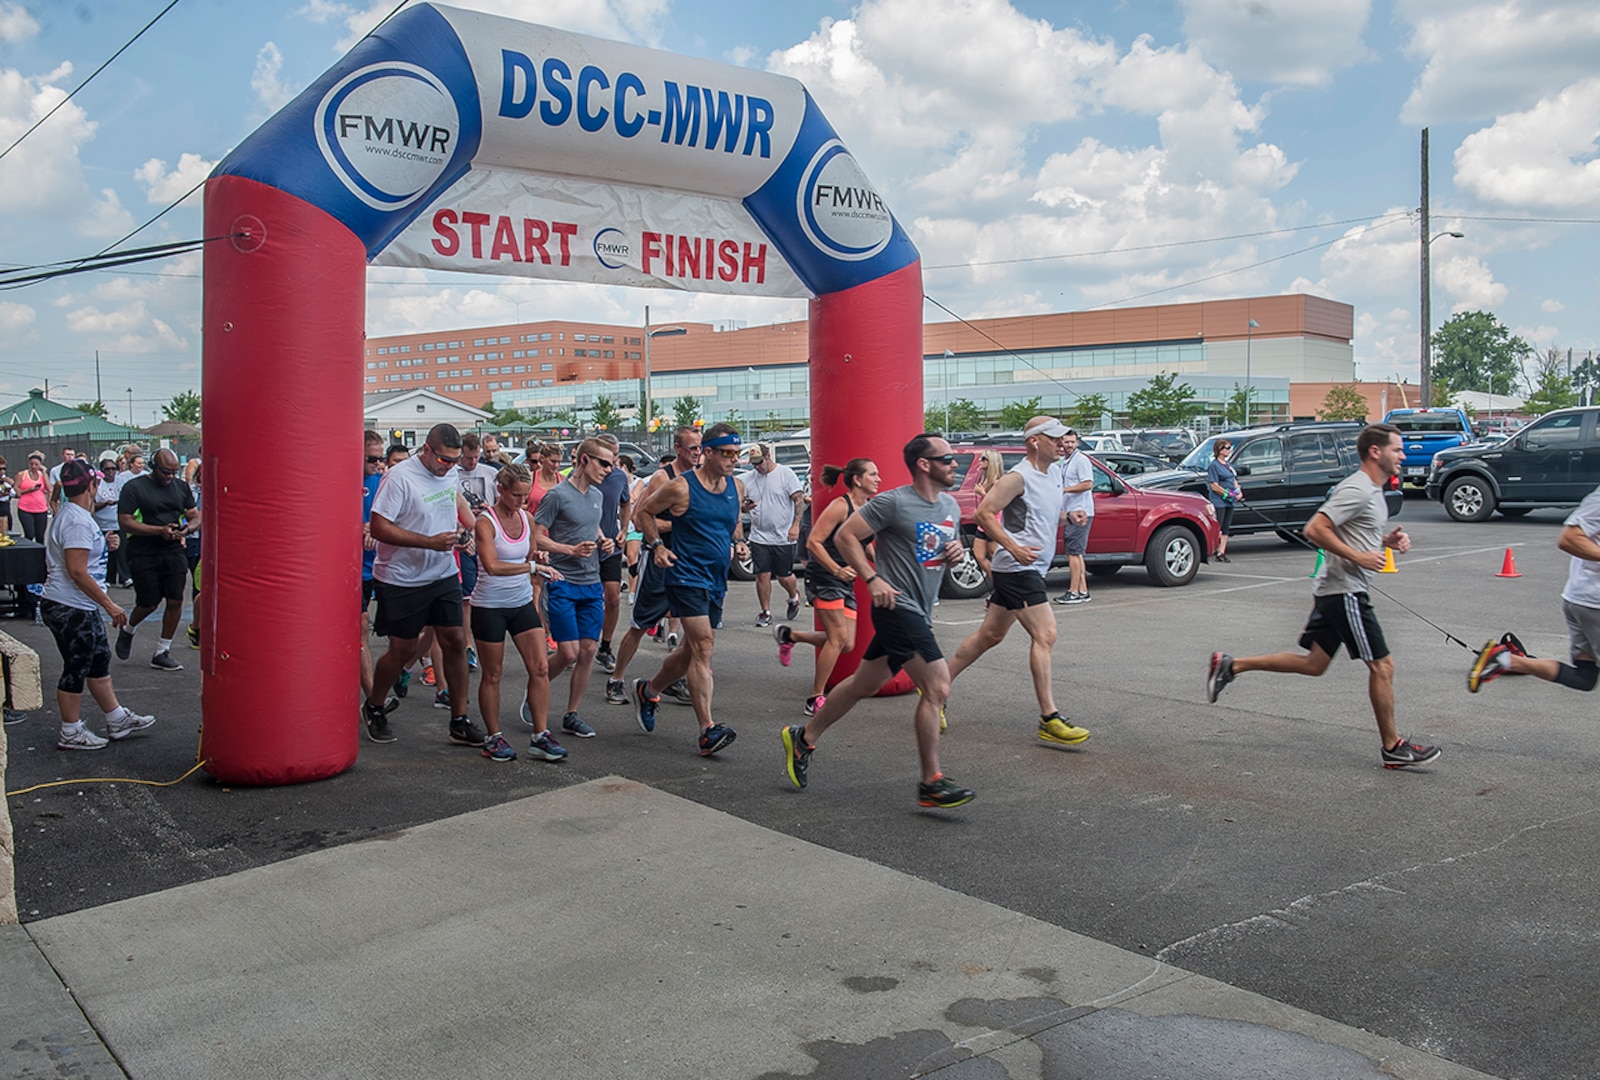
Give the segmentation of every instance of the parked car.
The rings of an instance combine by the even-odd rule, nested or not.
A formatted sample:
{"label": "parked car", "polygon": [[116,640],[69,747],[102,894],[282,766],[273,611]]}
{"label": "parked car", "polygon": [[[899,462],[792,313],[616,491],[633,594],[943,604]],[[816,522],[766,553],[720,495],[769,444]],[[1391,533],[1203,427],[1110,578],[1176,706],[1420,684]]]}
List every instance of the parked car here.
{"label": "parked car", "polygon": [[1539,507],[1573,507],[1600,484],[1600,405],[1553,411],[1500,442],[1467,445],[1437,453],[1426,481],[1427,497],[1442,502],[1449,516],[1458,521],[1483,521],[1496,511],[1506,517],[1520,517]]}
{"label": "parked car", "polygon": [[1164,458],[1174,463],[1182,461],[1196,446],[1195,433],[1185,428],[1150,428],[1134,432],[1131,442],[1124,437],[1125,447],[1131,451]]}
{"label": "parked car", "polygon": [[[1095,516],[1085,561],[1091,572],[1106,577],[1131,564],[1143,564],[1153,582],[1162,586],[1187,585],[1195,576],[1201,563],[1209,560],[1219,541],[1217,518],[1208,500],[1185,492],[1147,491],[1129,484],[1093,456]],[[956,485],[951,491],[961,509],[961,538],[968,551],[963,559],[947,568],[941,594],[951,598],[972,598],[988,592],[989,582],[969,550],[976,532],[974,515],[979,499],[976,492],[977,472],[971,467],[984,450],[998,449],[1008,470],[1024,458],[1026,450],[1019,444],[1010,446],[966,445],[951,448],[957,457]],[[1067,556],[1058,553],[1051,566],[1066,566]]]}
{"label": "parked car", "polygon": [[1434,455],[1439,452],[1475,441],[1471,420],[1461,409],[1447,407],[1420,409],[1403,408],[1389,411],[1384,418],[1384,422],[1396,427],[1402,432],[1405,453],[1402,472],[1403,482],[1421,487],[1425,485]]}
{"label": "parked car", "polygon": [[[1143,488],[1187,491],[1203,495],[1207,490],[1206,469],[1211,463],[1216,439],[1227,438],[1234,444],[1230,461],[1237,471],[1246,506],[1233,519],[1232,536],[1274,531],[1288,539],[1300,533],[1334,486],[1360,466],[1355,441],[1365,425],[1360,422],[1305,422],[1242,430],[1210,437],[1193,450],[1177,469],[1138,476],[1136,482]],[[1391,517],[1399,515],[1404,503],[1398,477],[1394,479],[1384,497]]]}
{"label": "parked car", "polygon": [[1101,449],[1092,451],[1093,458],[1125,478],[1135,478],[1133,483],[1138,484],[1137,477],[1147,473],[1162,472],[1171,469],[1171,463],[1165,459],[1133,452]]}

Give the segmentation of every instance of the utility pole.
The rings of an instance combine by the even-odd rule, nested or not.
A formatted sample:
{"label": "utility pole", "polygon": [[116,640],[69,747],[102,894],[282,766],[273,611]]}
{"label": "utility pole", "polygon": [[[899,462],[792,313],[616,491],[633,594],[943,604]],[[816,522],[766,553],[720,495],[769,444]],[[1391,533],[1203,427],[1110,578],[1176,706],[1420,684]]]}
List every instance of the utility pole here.
{"label": "utility pole", "polygon": [[1421,135],[1420,178],[1420,204],[1419,208],[1421,259],[1420,277],[1421,311],[1420,344],[1420,407],[1427,408],[1431,405],[1431,267],[1430,262],[1431,242],[1429,204],[1429,130],[1423,127]]}
{"label": "utility pole", "polygon": [[98,349],[95,349],[95,355],[96,377],[96,402],[103,405],[103,400],[101,383],[100,360]]}

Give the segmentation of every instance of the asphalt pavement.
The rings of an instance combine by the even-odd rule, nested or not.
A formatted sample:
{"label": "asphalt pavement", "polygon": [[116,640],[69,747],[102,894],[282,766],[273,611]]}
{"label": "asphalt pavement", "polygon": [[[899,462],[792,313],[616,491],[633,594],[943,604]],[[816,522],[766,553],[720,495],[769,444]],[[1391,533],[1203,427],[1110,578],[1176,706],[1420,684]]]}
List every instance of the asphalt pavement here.
{"label": "asphalt pavement", "polygon": [[[623,1075],[628,1022],[671,1042],[634,1047],[664,1075],[898,1076],[935,1062],[962,1076],[1214,1075],[1161,1052],[1128,987],[1179,983],[1149,1008],[1184,1021],[1163,1030],[1227,1075],[1336,1076],[1335,1046],[1354,1075],[1600,1076],[1593,1030],[1600,980],[1595,964],[1595,699],[1526,678],[1465,692],[1468,653],[1400,604],[1472,643],[1514,628],[1536,655],[1564,654],[1558,511],[1464,526],[1414,498],[1402,517],[1417,544],[1373,600],[1395,654],[1401,731],[1445,748],[1437,764],[1410,772],[1381,770],[1361,665],[1341,659],[1321,680],[1248,674],[1206,705],[1204,664],[1213,648],[1241,654],[1292,648],[1308,609],[1312,555],[1273,538],[1244,539],[1186,589],[1155,589],[1137,568],[1092,581],[1093,602],[1061,610],[1054,683],[1064,711],[1095,734],[1079,749],[1037,742],[1025,640],[1019,632],[960,678],[950,707],[944,766],[979,798],[952,813],[919,811],[907,698],[868,701],[821,740],[804,793],[787,784],[777,730],[799,719],[810,657],[779,668],[769,632],[752,627],[753,587],[734,584],[716,660],[717,716],[741,735],[717,760],[698,758],[689,710],[667,704],[657,733],[646,736],[592,684],[585,713],[599,737],[572,741],[568,762],[495,764],[444,741],[444,713],[415,691],[394,717],[399,743],[364,746],[353,770],[323,783],[268,789],[225,787],[199,775],[171,788],[77,783],[7,798],[17,833],[18,904],[28,933],[132,1075],[196,1075],[236,1020],[269,1065],[275,1039],[301,1042],[361,1021],[359,1003],[409,1018],[392,997],[408,978],[426,1002],[447,987],[451,1025],[401,1044],[475,1063],[479,1025],[560,1022],[562,1062],[526,1075]],[[194,763],[199,675],[152,671],[138,655],[114,671],[124,701],[161,718],[150,734],[90,755],[58,753],[48,712],[10,729],[8,792],[50,780],[96,776],[172,780]],[[981,620],[981,601],[943,603],[935,627],[948,653]],[[235,1010],[201,1011],[203,1038],[163,1008],[209,986]],[[490,996],[446,976],[445,941],[459,941]],[[539,992],[525,1001],[495,964],[497,944],[519,958]],[[644,1004],[631,966],[664,950],[675,956]],[[797,968],[771,956],[795,932],[828,939]],[[296,707],[292,646],[279,685],[261,688],[262,708]],[[305,1002],[249,1015],[251,981]],[[40,650],[49,682],[59,661],[41,628],[7,628]],[[388,1052],[324,1069],[323,1074],[378,1075]],[[1000,1043],[992,1031],[1034,1033],[955,1063],[934,1055]],[[1218,1066],[1250,1045],[1278,1071]],[[1263,1029],[1313,1039],[1316,1051],[1259,1042]],[[661,651],[647,642],[633,674],[649,674]],[[1523,577],[1496,578],[1508,546]],[[326,927],[303,898],[331,898]],[[711,1052],[732,1037],[743,1056]],[[968,984],[974,965],[996,983]],[[616,825],[654,816],[648,831]]]}

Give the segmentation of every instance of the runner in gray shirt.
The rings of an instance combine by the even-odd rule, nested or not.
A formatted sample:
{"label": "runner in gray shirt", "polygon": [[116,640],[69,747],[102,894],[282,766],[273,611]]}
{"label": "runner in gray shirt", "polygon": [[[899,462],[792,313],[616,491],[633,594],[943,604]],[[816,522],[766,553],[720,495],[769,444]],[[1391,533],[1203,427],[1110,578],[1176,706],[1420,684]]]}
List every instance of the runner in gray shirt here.
{"label": "runner in gray shirt", "polygon": [[1394,718],[1393,660],[1367,597],[1367,573],[1381,570],[1387,562],[1386,548],[1404,554],[1411,544],[1402,527],[1387,531],[1388,515],[1383,493],[1391,478],[1398,476],[1404,455],[1401,432],[1390,424],[1368,425],[1356,439],[1361,469],[1340,483],[1306,526],[1305,536],[1327,553],[1326,575],[1314,589],[1314,608],[1298,643],[1308,652],[1282,652],[1263,656],[1235,658],[1219,651],[1211,656],[1206,689],[1210,702],[1238,675],[1248,671],[1269,671],[1321,676],[1342,645],[1369,668],[1369,697],[1380,733],[1382,766],[1393,769],[1432,762],[1441,750],[1399,737]]}
{"label": "runner in gray shirt", "polygon": [[[947,562],[965,557],[959,538],[960,507],[946,490],[953,485],[956,459],[945,439],[925,432],[904,446],[903,455],[912,483],[872,498],[837,530],[835,543],[847,563],[867,585],[872,601],[873,636],[855,673],[838,685],[807,724],[783,728],[788,776],[797,787],[806,787],[808,763],[818,738],[862,699],[875,694],[903,668],[920,692],[914,719],[921,769],[917,800],[924,807],[950,808],[970,802],[975,794],[942,775],[939,762],[940,718],[949,692],[950,672],[931,627],[931,611]],[[879,568],[869,563],[864,544],[873,539]]]}
{"label": "runner in gray shirt", "polygon": [[1571,556],[1567,581],[1562,593],[1563,612],[1569,633],[1569,664],[1528,656],[1513,633],[1504,635],[1499,642],[1489,642],[1479,653],[1468,675],[1468,690],[1475,693],[1482,684],[1506,674],[1526,674],[1582,691],[1592,691],[1600,679],[1600,594],[1600,488],[1590,493],[1566,520],[1556,546]]}

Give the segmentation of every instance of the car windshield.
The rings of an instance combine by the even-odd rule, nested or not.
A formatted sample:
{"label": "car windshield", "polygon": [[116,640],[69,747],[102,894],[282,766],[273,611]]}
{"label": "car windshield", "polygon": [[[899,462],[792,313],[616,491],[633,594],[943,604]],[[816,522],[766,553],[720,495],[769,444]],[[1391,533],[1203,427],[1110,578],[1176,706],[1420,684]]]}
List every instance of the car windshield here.
{"label": "car windshield", "polygon": [[1206,471],[1214,457],[1213,446],[1217,437],[1212,437],[1201,443],[1182,460],[1181,467],[1198,471]]}
{"label": "car windshield", "polygon": [[810,460],[806,447],[801,444],[784,445],[780,444],[773,447],[774,458],[779,464],[791,466],[807,464]]}
{"label": "car windshield", "polygon": [[1415,414],[1392,416],[1389,421],[1395,427],[1403,433],[1452,433],[1459,434],[1462,430],[1462,422],[1456,413],[1442,413],[1440,414]]}
{"label": "car windshield", "polygon": [[1154,446],[1165,452],[1169,452],[1188,449],[1192,444],[1192,440],[1186,432],[1169,432],[1148,431],[1140,433],[1137,442]]}

